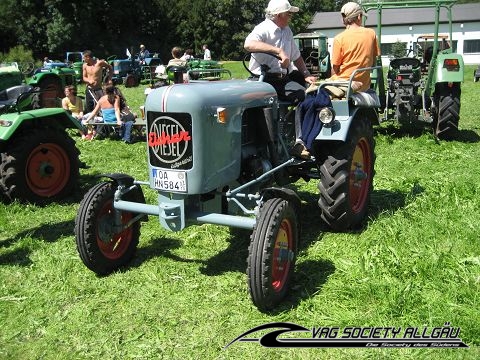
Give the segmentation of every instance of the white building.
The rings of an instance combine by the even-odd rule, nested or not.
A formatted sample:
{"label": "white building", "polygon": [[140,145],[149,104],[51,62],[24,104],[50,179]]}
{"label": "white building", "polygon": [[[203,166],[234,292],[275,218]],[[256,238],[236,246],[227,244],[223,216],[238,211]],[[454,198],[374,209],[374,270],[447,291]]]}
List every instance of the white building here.
{"label": "white building", "polygon": [[[434,33],[435,8],[400,8],[396,9],[382,9],[381,49],[383,62],[388,64],[388,55],[393,44],[397,42],[404,42],[407,50],[419,35]],[[480,64],[480,2],[476,3],[456,4],[452,6],[452,31],[453,47],[456,52],[463,55],[465,64]],[[333,37],[344,29],[340,12],[319,12],[315,14],[312,24],[307,28],[311,31],[318,30],[329,37],[329,50],[331,54]],[[446,8],[440,10],[440,22],[439,33],[449,34],[449,26]],[[377,10],[368,11],[366,25],[376,30],[377,24]]]}

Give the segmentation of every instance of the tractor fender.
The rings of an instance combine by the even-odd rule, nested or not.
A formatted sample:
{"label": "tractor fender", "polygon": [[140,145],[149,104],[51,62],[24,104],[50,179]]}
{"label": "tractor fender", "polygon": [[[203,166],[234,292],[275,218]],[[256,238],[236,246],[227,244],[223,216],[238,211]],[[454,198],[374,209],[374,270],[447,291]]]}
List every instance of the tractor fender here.
{"label": "tractor fender", "polygon": [[127,174],[119,173],[104,173],[106,174],[101,174],[96,177],[101,178],[105,177],[110,179],[116,182],[118,185],[123,186],[129,187],[133,185],[134,183],[134,178],[131,176]]}
{"label": "tractor fender", "polygon": [[35,86],[39,86],[40,83],[46,79],[52,79],[56,82],[61,86],[62,84],[60,77],[56,73],[52,72],[50,70],[47,72],[40,72],[32,76],[28,82],[28,85]]}
{"label": "tractor fender", "polygon": [[[96,177],[101,178],[108,178],[114,181],[117,186],[121,186],[130,189],[125,192],[122,192],[121,196],[125,198],[122,200],[125,200],[137,203],[146,204],[146,200],[144,196],[143,190],[140,185],[134,185],[134,178],[129,175],[121,173],[108,173],[104,174],[101,174]],[[148,217],[146,214],[139,220],[144,221],[148,221]]]}
{"label": "tractor fender", "polygon": [[40,109],[3,114],[0,116],[3,124],[0,128],[0,140],[8,140],[15,132],[27,127],[42,127],[49,126],[61,128],[76,128],[83,131],[83,125],[77,120],[71,116],[68,112],[61,108],[44,108]]}
{"label": "tractor fender", "polygon": [[464,82],[464,63],[463,58],[460,54],[452,53],[442,54],[444,53],[439,53],[437,57],[436,64],[436,76],[435,83],[440,82]]}
{"label": "tractor fender", "polygon": [[285,188],[273,187],[269,187],[261,190],[262,198],[263,196],[263,201],[273,198],[281,198],[285,200],[290,201],[294,205],[297,210],[300,210],[301,201],[297,193],[291,189]]}
{"label": "tractor fender", "polygon": [[322,127],[318,135],[316,136],[315,141],[341,141],[345,142],[347,138],[351,123],[356,117],[361,116],[365,116],[370,119],[372,124],[378,123],[378,114],[374,108],[370,108],[358,107],[350,106],[350,115],[338,115],[338,111],[332,126],[322,126]]}

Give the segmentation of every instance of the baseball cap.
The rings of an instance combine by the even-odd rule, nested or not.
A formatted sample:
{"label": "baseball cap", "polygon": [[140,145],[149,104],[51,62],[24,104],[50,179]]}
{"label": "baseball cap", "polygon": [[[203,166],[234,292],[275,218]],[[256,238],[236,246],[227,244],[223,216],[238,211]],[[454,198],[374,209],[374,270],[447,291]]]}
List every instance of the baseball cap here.
{"label": "baseball cap", "polygon": [[270,0],[267,7],[266,12],[273,15],[282,13],[287,12],[298,12],[300,8],[293,6],[291,6],[288,0]]}
{"label": "baseball cap", "polygon": [[347,19],[351,19],[355,18],[359,15],[361,14],[365,17],[367,16],[366,15],[359,4],[355,2],[348,2],[342,6],[340,13]]}

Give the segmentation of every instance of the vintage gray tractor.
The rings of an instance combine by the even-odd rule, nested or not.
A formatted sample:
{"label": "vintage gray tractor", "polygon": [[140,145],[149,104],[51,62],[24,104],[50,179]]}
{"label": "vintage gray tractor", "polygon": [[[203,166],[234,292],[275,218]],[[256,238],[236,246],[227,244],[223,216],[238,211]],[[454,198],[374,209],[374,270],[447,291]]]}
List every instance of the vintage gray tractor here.
{"label": "vintage gray tractor", "polygon": [[82,129],[82,125],[63,109],[59,108],[38,108],[38,99],[42,94],[35,88],[21,82],[21,77],[15,76],[16,82],[6,81],[3,75],[7,74],[7,79],[11,80],[15,73],[14,68],[8,68],[5,74],[0,67],[0,85],[7,88],[0,88],[0,199],[8,201],[16,200],[41,204],[60,200],[71,194],[76,187],[79,176],[79,151],[76,147],[74,140],[66,133],[66,128],[73,128]]}
{"label": "vintage gray tractor", "polygon": [[[457,133],[460,115],[460,107],[461,85],[464,79],[464,65],[462,55],[453,52],[452,39],[452,16],[451,9],[457,0],[417,0],[398,2],[390,1],[362,2],[362,7],[367,11],[375,9],[378,13],[377,18],[381,19],[381,13],[383,9],[414,8],[433,8],[435,12],[435,18],[432,24],[434,33],[419,36],[413,47],[413,57],[408,56],[391,60],[387,75],[386,94],[383,90],[383,80],[379,85],[380,96],[384,105],[384,112],[381,120],[394,120],[403,125],[412,125],[423,122],[432,126],[434,134],[438,139],[453,139]],[[444,35],[438,33],[441,9],[445,10],[450,26],[450,34]],[[381,23],[377,23],[377,37],[381,40]]]}
{"label": "vintage gray tractor", "polygon": [[[299,230],[300,198],[293,189],[285,186],[301,178],[319,180],[318,221],[335,230],[343,231],[360,226],[366,217],[373,182],[375,157],[372,124],[378,120],[376,108],[380,103],[364,104],[350,97],[352,93],[349,82],[344,82],[347,93],[342,99],[334,100],[332,106],[317,109],[314,123],[318,125],[319,131],[313,142],[312,157],[306,161],[289,155],[289,146],[295,140],[294,131],[295,110],[291,103],[280,101],[273,86],[263,81],[265,73],[257,80],[233,80],[209,81],[197,80],[160,87],[149,93],[144,104],[147,125],[148,181],[139,181],[126,174],[105,174],[106,180],[91,188],[81,202],[75,222],[75,238],[80,258],[88,268],[100,275],[105,275],[127,264],[133,257],[139,242],[141,222],[151,215],[157,217],[162,227],[172,231],[180,231],[191,224],[208,223],[252,230],[247,263],[248,284],[252,301],[262,311],[269,311],[285,297],[292,277],[300,237]],[[157,193],[157,204],[146,204],[142,186],[148,187]],[[328,82],[308,96],[318,94]]]}

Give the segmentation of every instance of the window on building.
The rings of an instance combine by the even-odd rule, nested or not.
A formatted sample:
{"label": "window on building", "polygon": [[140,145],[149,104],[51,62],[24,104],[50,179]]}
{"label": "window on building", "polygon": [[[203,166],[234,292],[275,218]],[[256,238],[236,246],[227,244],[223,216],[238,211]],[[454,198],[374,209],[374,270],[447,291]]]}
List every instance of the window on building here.
{"label": "window on building", "polygon": [[464,54],[471,53],[480,53],[480,39],[476,39],[472,40],[464,40]]}

